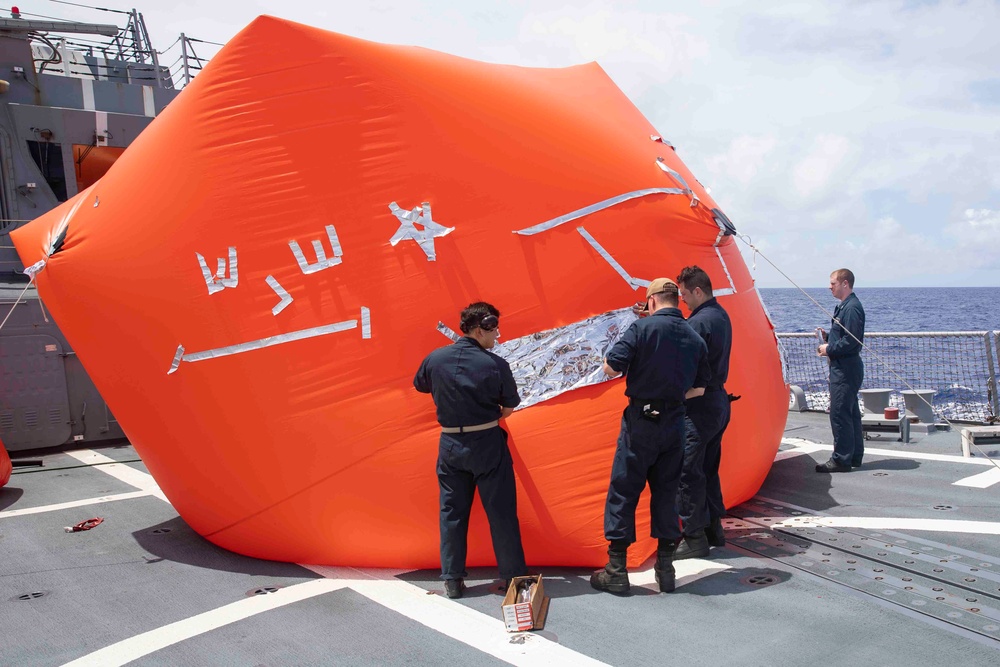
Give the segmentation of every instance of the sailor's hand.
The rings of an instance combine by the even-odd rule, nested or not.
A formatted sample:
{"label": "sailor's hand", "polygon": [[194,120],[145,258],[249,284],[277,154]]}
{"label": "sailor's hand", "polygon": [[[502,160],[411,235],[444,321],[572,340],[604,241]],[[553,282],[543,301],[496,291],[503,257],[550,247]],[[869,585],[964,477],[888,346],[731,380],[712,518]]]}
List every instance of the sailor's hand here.
{"label": "sailor's hand", "polygon": [[645,302],[637,302],[631,306],[632,312],[638,317],[645,317],[649,315],[649,312],[645,308]]}
{"label": "sailor's hand", "polygon": [[827,352],[828,344],[822,344],[817,347],[817,352],[818,356],[827,356]]}

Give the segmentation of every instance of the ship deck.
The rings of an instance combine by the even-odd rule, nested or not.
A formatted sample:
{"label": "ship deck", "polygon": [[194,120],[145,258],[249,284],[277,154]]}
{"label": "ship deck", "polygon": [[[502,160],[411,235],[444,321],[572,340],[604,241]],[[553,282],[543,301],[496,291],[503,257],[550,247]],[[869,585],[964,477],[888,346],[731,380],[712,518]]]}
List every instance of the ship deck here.
{"label": "ship deck", "polygon": [[[676,593],[657,594],[650,563],[630,573],[633,589],[626,597],[593,592],[588,570],[545,568],[545,590],[552,599],[544,631],[510,634],[503,629],[494,569],[471,570],[467,595],[458,601],[443,597],[437,571],[366,570],[277,563],[246,558],[215,547],[194,533],[169,505],[128,443],[93,450],[17,452],[15,458],[43,458],[44,468],[18,468],[0,497],[0,665],[184,665],[587,664],[775,665],[824,664],[995,665],[1000,658],[1000,574],[999,469],[982,456],[962,458],[958,424],[949,431],[913,435],[908,445],[887,434],[868,441],[864,466],[847,474],[817,475],[812,466],[829,458],[832,440],[826,414],[790,413],[780,452],[758,496],[732,510],[725,521],[728,544],[705,559],[679,562]],[[89,532],[66,533],[64,527],[98,515],[105,521]],[[1000,456],[997,446],[986,446],[986,455]]]}

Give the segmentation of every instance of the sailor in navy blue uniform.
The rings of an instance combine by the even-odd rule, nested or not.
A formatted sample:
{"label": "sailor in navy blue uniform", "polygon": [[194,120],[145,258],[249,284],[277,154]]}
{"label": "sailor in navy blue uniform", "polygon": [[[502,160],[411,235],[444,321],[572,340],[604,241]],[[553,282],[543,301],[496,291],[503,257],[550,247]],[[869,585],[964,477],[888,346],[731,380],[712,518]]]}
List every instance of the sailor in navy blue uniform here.
{"label": "sailor in navy blue uniform", "polygon": [[834,451],[830,460],[815,467],[819,473],[848,472],[854,467],[861,467],[864,452],[863,435],[858,396],[864,377],[864,367],[861,355],[865,325],[865,313],[859,298],[853,292],[855,277],[849,269],[839,269],[830,275],[830,288],[833,296],[842,302],[835,309],[829,333],[819,330],[827,342],[818,346],[818,354],[830,358],[830,418],[834,441]]}
{"label": "sailor in navy blue uniform", "polygon": [[703,396],[691,398],[686,403],[686,412],[696,432],[686,441],[678,501],[684,539],[675,552],[674,559],[701,558],[709,555],[710,546],[722,546],[726,542],[720,518],[725,514],[719,474],[722,438],[730,419],[730,398],[724,386],[728,376],[732,343],[732,327],[729,316],[713,295],[710,278],[704,270],[695,265],[683,268],[677,279],[681,299],[692,309],[687,322],[707,344],[710,376]]}
{"label": "sailor in navy blue uniform", "polygon": [[659,540],[656,565],[656,580],[662,593],[674,590],[675,578],[672,557],[681,534],[676,506],[677,489],[681,470],[685,432],[684,399],[703,394],[709,377],[706,344],[683,318],[679,309],[677,285],[669,278],[657,278],[647,288],[646,307],[652,314],[633,323],[607,354],[603,368],[610,377],[626,373],[626,395],[630,401],[623,412],[606,504],[604,526],[606,538],[609,542],[609,563],[591,576],[591,585],[598,590],[619,593],[628,592],[627,549],[636,540],[635,513],[639,497],[648,482],[651,494],[651,535]]}
{"label": "sailor in navy blue uniform", "polygon": [[517,514],[515,477],[505,429],[499,427],[499,420],[508,417],[521,401],[508,362],[490,351],[499,337],[499,311],[487,302],[475,302],[462,311],[460,327],[465,336],[453,344],[433,351],[424,359],[413,380],[417,391],[432,394],[441,430],[437,468],[440,491],[440,530],[442,573],[448,598],[459,598],[465,589],[467,540],[470,513],[477,488],[490,525],[492,539],[501,579],[508,581],[513,577],[527,574]]}

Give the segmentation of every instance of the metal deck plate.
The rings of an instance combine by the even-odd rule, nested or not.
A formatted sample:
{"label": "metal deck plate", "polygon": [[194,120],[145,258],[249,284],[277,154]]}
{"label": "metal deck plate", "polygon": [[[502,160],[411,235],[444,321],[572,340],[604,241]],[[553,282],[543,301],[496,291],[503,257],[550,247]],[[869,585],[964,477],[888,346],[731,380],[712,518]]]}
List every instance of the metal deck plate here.
{"label": "metal deck plate", "polygon": [[930,545],[924,540],[888,531],[834,528],[821,525],[822,515],[809,513],[793,506],[755,499],[730,511],[736,518],[724,519],[728,543],[825,579],[996,641],[1000,641],[1000,562],[995,558],[962,550],[962,553]]}

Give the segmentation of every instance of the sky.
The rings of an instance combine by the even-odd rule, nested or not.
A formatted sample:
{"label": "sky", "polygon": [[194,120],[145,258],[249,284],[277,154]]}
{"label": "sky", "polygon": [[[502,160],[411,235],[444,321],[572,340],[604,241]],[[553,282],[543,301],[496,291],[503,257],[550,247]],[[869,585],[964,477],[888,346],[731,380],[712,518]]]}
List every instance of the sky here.
{"label": "sky", "polygon": [[[483,61],[537,67],[563,67],[595,60],[667,140],[734,223],[744,239],[739,242],[758,287],[825,286],[831,269],[848,267],[857,275],[857,286],[1000,286],[1000,37],[999,1],[847,0],[761,3],[657,0],[570,2],[503,0],[368,0],[352,3],[323,0],[203,0],[199,2],[83,0],[79,4],[140,11],[164,65],[179,57],[178,34],[222,44],[262,13],[380,42],[417,45]],[[58,18],[124,24],[126,17],[49,0],[17,2],[21,11]],[[220,47],[200,42],[197,53],[210,58]],[[755,258],[748,241],[762,254]]]}

